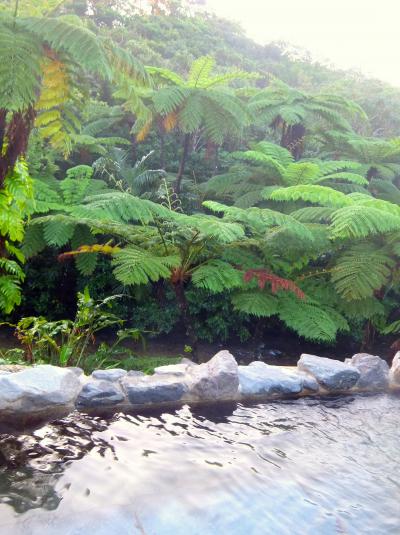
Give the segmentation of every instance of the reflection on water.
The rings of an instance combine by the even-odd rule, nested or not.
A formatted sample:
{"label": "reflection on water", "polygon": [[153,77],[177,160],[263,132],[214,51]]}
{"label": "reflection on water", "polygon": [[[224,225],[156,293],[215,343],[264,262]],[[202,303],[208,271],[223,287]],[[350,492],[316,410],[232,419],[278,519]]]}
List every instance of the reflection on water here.
{"label": "reflection on water", "polygon": [[381,395],[332,398],[323,400],[303,399],[255,405],[231,405],[190,408],[186,406],[174,412],[140,415],[117,415],[107,420],[77,414],[23,437],[0,436],[0,534],[31,535],[173,535],[243,534],[298,535],[383,535],[400,533],[400,397]]}

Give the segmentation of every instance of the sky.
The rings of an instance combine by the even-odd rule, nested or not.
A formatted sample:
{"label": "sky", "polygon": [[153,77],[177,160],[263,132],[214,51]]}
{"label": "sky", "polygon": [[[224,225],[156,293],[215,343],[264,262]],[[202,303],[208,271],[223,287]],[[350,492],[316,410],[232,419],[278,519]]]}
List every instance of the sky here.
{"label": "sky", "polygon": [[353,69],[400,87],[400,0],[207,0],[207,10],[240,23],[249,37],[262,44],[274,41],[284,41],[308,50],[315,59],[323,60],[339,68]]}

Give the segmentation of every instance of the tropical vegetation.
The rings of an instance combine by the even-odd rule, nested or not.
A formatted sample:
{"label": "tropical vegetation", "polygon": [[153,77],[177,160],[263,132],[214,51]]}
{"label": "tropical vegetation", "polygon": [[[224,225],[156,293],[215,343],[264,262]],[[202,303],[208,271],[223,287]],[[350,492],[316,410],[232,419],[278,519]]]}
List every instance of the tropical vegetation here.
{"label": "tropical vegetation", "polygon": [[[395,338],[400,329],[400,184],[399,91],[385,87],[388,97],[379,116],[375,114],[377,81],[359,80],[287,53],[283,45],[257,46],[228,22],[189,9],[185,2],[152,1],[146,12],[139,2],[114,0],[28,1],[9,0],[0,11],[0,311],[4,324],[13,325],[26,361],[41,361],[92,368],[93,362],[112,365],[125,339],[141,340],[146,332],[153,336],[178,331],[195,359],[199,340],[222,341],[234,337],[251,341],[263,339],[273,332],[288,333],[303,340],[332,345],[345,336],[367,349],[377,335]],[[96,332],[106,329],[115,336],[115,343],[91,348]]]}

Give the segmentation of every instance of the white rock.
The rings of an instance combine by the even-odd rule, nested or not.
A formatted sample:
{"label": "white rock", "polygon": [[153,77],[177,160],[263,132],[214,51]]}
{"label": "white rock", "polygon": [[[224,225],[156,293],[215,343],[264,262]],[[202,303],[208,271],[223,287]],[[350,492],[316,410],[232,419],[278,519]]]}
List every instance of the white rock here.
{"label": "white rock", "polygon": [[93,371],[91,375],[95,379],[107,381],[117,381],[126,375],[127,375],[127,371],[123,369],[113,368],[114,369],[97,370]]}
{"label": "white rock", "polygon": [[390,370],[390,381],[392,386],[399,388],[400,386],[400,352],[397,352],[394,357],[392,363]]}
{"label": "white rock", "polygon": [[127,376],[122,379],[121,383],[129,401],[133,405],[143,405],[169,403],[180,401],[188,389],[186,381],[180,377],[174,375],[162,374],[150,376]]}
{"label": "white rock", "polygon": [[188,400],[227,400],[236,399],[238,395],[239,380],[238,373],[238,366],[234,357],[228,351],[224,350],[219,352],[208,362],[195,366],[189,366],[187,376],[189,390],[186,396]]}
{"label": "white rock", "polygon": [[315,377],[319,384],[329,391],[343,391],[348,390],[356,384],[360,377],[360,372],[354,367],[336,360],[318,356],[305,354],[302,354],[298,362],[297,366],[299,370],[307,373]]}
{"label": "white rock", "polygon": [[86,409],[92,409],[102,407],[107,408],[125,402],[125,396],[118,382],[107,379],[89,379],[84,385],[76,401],[77,408]]}
{"label": "white rock", "polygon": [[179,377],[184,377],[188,369],[188,365],[185,363],[179,363],[181,364],[168,365],[157,367],[154,370],[155,375],[173,375]]}
{"label": "white rock", "polygon": [[303,389],[304,379],[300,374],[297,374],[291,370],[287,370],[284,366],[271,366],[259,361],[255,361],[246,366],[239,366],[239,391],[243,396],[262,395],[270,396],[275,395],[299,394]]}
{"label": "white rock", "polygon": [[74,372],[66,368],[61,368],[48,365],[39,365],[12,374],[0,376],[0,411],[28,414],[39,412],[45,410],[63,406],[68,407],[73,405],[81,387],[80,380]]}
{"label": "white rock", "polygon": [[385,361],[378,356],[365,353],[354,354],[351,359],[346,359],[345,363],[355,367],[360,373],[360,377],[355,386],[360,389],[369,391],[384,390],[388,387],[389,371],[389,367],[386,361]]}

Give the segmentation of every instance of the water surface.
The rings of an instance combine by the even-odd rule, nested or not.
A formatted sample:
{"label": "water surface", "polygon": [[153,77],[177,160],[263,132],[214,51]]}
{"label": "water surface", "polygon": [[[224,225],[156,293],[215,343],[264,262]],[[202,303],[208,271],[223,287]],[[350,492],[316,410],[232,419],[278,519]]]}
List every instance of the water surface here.
{"label": "water surface", "polygon": [[220,535],[312,535],[387,535],[400,534],[400,397],[379,395],[318,399],[302,399],[254,405],[229,405],[197,409],[186,406],[174,412],[136,416],[119,414],[108,420],[78,414],[19,438],[0,435],[0,533],[10,535]]}

